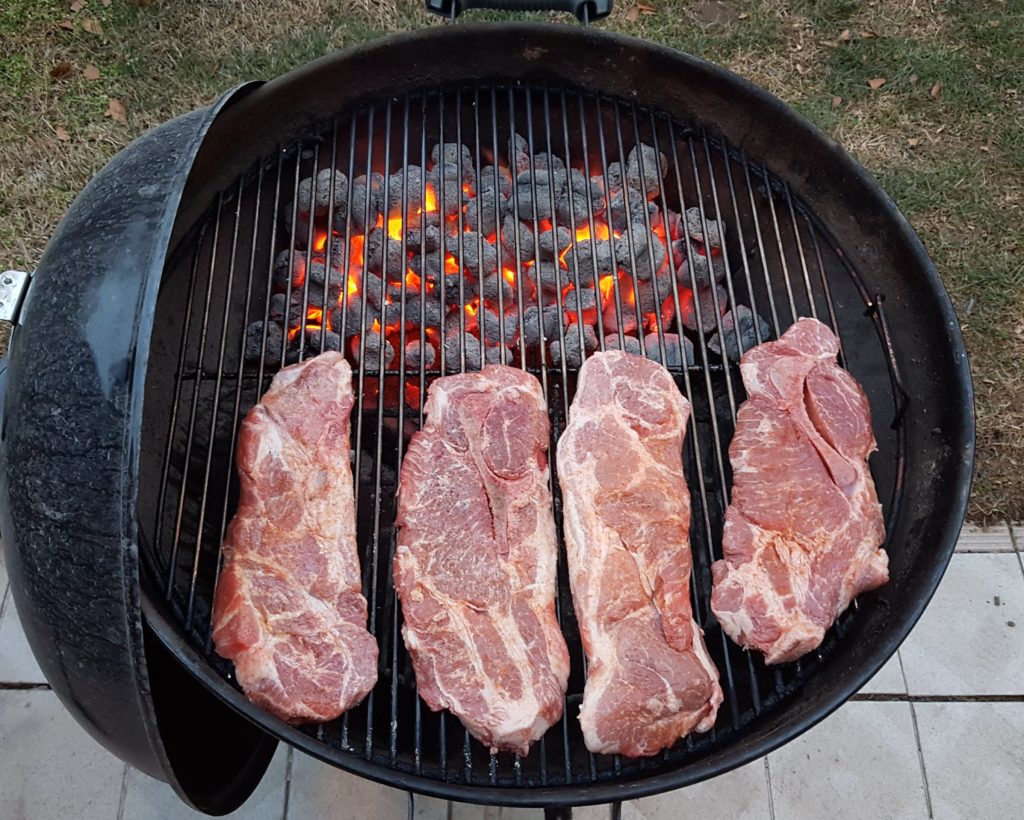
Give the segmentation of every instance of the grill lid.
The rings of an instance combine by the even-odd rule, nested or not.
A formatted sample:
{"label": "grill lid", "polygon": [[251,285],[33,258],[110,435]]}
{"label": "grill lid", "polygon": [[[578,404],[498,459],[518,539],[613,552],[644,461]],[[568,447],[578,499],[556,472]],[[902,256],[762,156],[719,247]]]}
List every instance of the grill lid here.
{"label": "grill lid", "polygon": [[187,174],[211,124],[221,111],[260,85],[255,83],[228,92],[213,106],[184,115],[142,136],[110,162],[75,201],[49,244],[17,315],[8,358],[0,364],[0,463],[0,520],[12,590],[29,643],[54,692],[85,729],[110,751],[150,775],[168,782],[189,804],[213,814],[229,812],[250,795],[268,765],[277,743],[209,694],[152,635],[140,611],[135,491],[138,449],[132,415],[140,411],[154,304],[171,230]]}

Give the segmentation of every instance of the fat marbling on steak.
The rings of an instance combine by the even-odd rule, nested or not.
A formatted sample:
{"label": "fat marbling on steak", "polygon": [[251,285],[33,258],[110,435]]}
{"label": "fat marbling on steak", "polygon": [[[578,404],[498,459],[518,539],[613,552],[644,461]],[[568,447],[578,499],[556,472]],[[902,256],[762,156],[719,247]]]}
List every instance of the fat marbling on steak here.
{"label": "fat marbling on steak", "polygon": [[778,341],[762,344],[744,353],[740,368],[749,399],[741,406],[729,452],[734,474],[731,505],[727,508],[723,537],[724,559],[713,564],[712,608],[726,633],[739,644],[762,651],[768,664],[790,662],[819,646],[827,630],[855,596],[888,581],[888,556],[880,547],[885,537],[883,518],[866,458],[876,448],[867,397],[851,375],[837,365],[838,342],[832,331],[815,319],[803,318],[790,327]]}
{"label": "fat marbling on steak", "polygon": [[549,421],[540,383],[530,374],[500,364],[476,372],[439,378],[429,388],[425,426],[413,435],[401,471],[397,523],[400,528],[392,570],[404,617],[403,636],[411,657],[421,697],[435,711],[447,708],[459,717],[473,735],[492,748],[525,752],[562,714],[569,667],[568,652],[555,615],[557,543],[548,480]]}
{"label": "fat marbling on steak", "polygon": [[224,564],[214,600],[213,637],[218,654],[234,662],[237,677],[249,699],[277,717],[295,723],[331,720],[362,700],[376,682],[377,645],[367,630],[367,603],[362,594],[356,541],[353,484],[350,463],[350,413],[353,403],[351,368],[340,353],[328,352],[281,370],[260,402],[249,411],[240,428],[236,459],[240,480],[240,501],[223,543]]}
{"label": "fat marbling on steak", "polygon": [[713,727],[722,697],[718,673],[705,648],[702,632],[693,617],[690,598],[691,555],[689,542],[690,498],[682,467],[681,451],[690,409],[664,366],[618,350],[593,354],[582,366],[567,428],[558,443],[558,470],[564,505],[564,522],[573,599],[588,663],[588,674],[579,718],[588,750],[636,757],[656,754],[693,730],[705,731]]}

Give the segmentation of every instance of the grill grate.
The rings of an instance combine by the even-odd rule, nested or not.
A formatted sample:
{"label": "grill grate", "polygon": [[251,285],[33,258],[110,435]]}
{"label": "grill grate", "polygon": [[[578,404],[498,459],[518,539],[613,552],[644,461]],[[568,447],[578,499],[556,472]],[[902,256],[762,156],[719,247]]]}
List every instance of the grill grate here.
{"label": "grill grate", "polygon": [[[766,320],[774,339],[798,316],[811,315],[831,325],[840,339],[842,361],[866,387],[874,410],[880,449],[873,463],[888,521],[894,520],[901,491],[904,396],[877,294],[871,294],[822,226],[783,180],[720,139],[655,111],[574,88],[480,83],[471,87],[429,90],[344,112],[297,144],[283,145],[220,195],[167,264],[153,347],[170,351],[177,370],[165,376],[170,401],[146,408],[147,422],[166,443],[153,515],[142,522],[151,546],[143,556],[176,626],[206,663],[197,672],[216,685],[232,680],[231,667],[211,649],[210,607],[219,572],[219,546],[237,501],[237,482],[232,462],[239,422],[287,360],[288,344],[275,351],[270,326],[275,258],[285,248],[291,271],[301,247],[314,248],[314,219],[303,227],[298,207],[301,181],[328,169],[352,178],[381,172],[385,204],[399,172],[403,194],[409,193],[409,165],[426,169],[432,144],[452,142],[469,147],[477,185],[490,162],[497,192],[514,134],[523,134],[529,146],[531,184],[528,207],[512,184],[512,216],[531,221],[534,247],[539,246],[537,167],[557,162],[601,177],[608,192],[613,162],[625,168],[632,145],[645,142],[667,158],[668,170],[653,199],[663,214],[697,208],[704,237],[714,219],[725,223],[723,289],[729,305],[746,305]],[[714,328],[696,310],[695,364],[669,368],[694,408],[682,455],[694,503],[692,598],[726,694],[717,725],[708,734],[691,736],[656,758],[639,761],[587,753],[576,719],[586,668],[571,603],[563,544],[559,560],[557,609],[573,660],[565,715],[525,757],[489,754],[452,716],[424,711],[400,634],[401,616],[389,576],[394,547],[395,492],[408,435],[422,424],[426,389],[441,373],[467,370],[474,345],[484,357],[484,332],[478,340],[468,329],[466,278],[446,297],[446,266],[440,264],[440,295],[458,307],[458,353],[439,343],[436,366],[410,365],[404,354],[406,341],[430,342],[424,314],[428,293],[425,276],[415,288],[401,272],[396,355],[388,365],[384,343],[368,349],[366,332],[358,335],[356,401],[352,426],[358,533],[370,630],[381,645],[379,683],[363,704],[331,724],[302,728],[304,748],[345,768],[361,757],[381,767],[440,782],[509,787],[563,786],[648,776],[700,759],[733,742],[763,715],[785,704],[842,639],[857,605],[841,618],[817,653],[775,670],[728,642],[709,612],[710,565],[720,554],[721,530],[731,482],[727,448],[744,391],[736,364],[708,349],[711,332],[724,339],[719,293],[712,287]],[[578,370],[564,355],[554,363],[538,309],[539,345],[506,338],[503,322],[498,328],[501,344],[513,341],[514,362],[540,378],[552,418],[552,450],[565,425]],[[666,334],[685,332],[677,320],[646,316],[627,296],[641,292],[636,272],[644,254],[655,268],[651,213],[643,208],[645,235],[626,218],[627,278],[611,280],[619,346],[630,311],[657,336],[657,356],[666,361]],[[351,328],[364,328],[371,308],[365,252],[360,267],[350,240],[335,247],[329,236],[324,251],[327,274],[337,254],[344,279],[340,324],[332,326],[345,343]],[[498,268],[515,261],[515,327],[523,329],[532,289],[521,274],[526,260],[517,230],[512,254],[497,241]],[[559,306],[566,284],[582,315],[579,262],[575,252],[564,270],[556,266]],[[464,259],[463,211],[459,208],[454,238],[440,230],[440,261],[452,250]],[[677,318],[685,300],[698,298],[696,276],[688,287],[671,275],[669,301]],[[318,300],[306,275],[302,287],[302,317],[319,307],[324,318],[329,311],[327,286]],[[570,196],[571,221],[596,237],[600,212],[588,185],[586,218],[579,222]],[[327,336],[325,319],[318,332],[298,332],[298,358],[314,355]],[[247,327],[262,319],[261,356],[246,358]],[[410,213],[410,197],[402,195],[402,224],[427,230],[428,212]],[[344,237],[357,234],[351,183],[344,197]],[[560,532],[562,509],[556,466],[552,458],[552,492]],[[253,708],[249,713],[280,735],[286,727]],[[326,225],[335,223],[335,181],[331,176]],[[421,311],[415,330],[407,329],[406,307],[411,304]],[[436,194],[443,208],[449,182],[441,173]],[[641,178],[659,178],[640,153]],[[419,175],[419,202],[427,201],[426,173]],[[366,196],[362,222],[371,223],[371,197]],[[496,300],[500,317],[508,306],[501,287]],[[896,408],[892,428],[882,422],[888,406]],[[347,296],[354,276],[361,283],[356,300]],[[565,323],[558,322],[557,341],[565,351]],[[379,300],[385,303],[387,275],[381,275]],[[407,258],[407,233],[402,230],[402,259]],[[693,247],[685,242],[688,263],[693,270]],[[765,341],[760,325],[754,321],[756,342]],[[458,162],[458,188],[467,183]],[[474,234],[483,257],[483,231]],[[599,350],[611,342],[598,332]]]}

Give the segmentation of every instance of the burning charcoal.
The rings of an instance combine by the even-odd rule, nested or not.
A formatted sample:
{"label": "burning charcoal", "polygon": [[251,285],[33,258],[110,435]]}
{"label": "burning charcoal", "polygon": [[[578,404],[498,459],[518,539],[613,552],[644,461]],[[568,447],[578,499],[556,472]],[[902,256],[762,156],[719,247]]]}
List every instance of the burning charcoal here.
{"label": "burning charcoal", "polygon": [[516,294],[513,286],[502,274],[492,274],[486,276],[481,280],[479,290],[482,297],[490,302],[507,306],[513,303]]}
{"label": "burning charcoal", "polygon": [[518,211],[520,219],[525,221],[544,220],[550,220],[554,214],[553,205],[553,198],[551,189],[546,186],[537,186],[518,184],[515,195],[518,203]]}
{"label": "burning charcoal", "polygon": [[388,181],[388,213],[391,218],[406,218],[411,222],[418,219],[417,211],[422,209],[426,182],[422,169],[417,165],[409,165],[391,175]]}
{"label": "burning charcoal", "polygon": [[285,291],[289,288],[289,281],[292,289],[302,286],[305,279],[305,270],[306,254],[301,251],[291,251],[286,249],[280,252],[275,259],[272,277],[274,290]]}
{"label": "burning charcoal", "polygon": [[[737,305],[722,316],[722,328],[725,340],[725,349],[729,359],[738,362],[744,352],[755,346],[758,342],[755,326],[755,318],[762,342],[771,338],[771,327],[763,318],[755,314],[746,305]],[[719,333],[715,333],[708,342],[708,348],[718,355],[723,354]]]}
{"label": "burning charcoal", "polygon": [[519,134],[515,133],[510,141],[509,148],[509,156],[515,166],[517,174],[530,170],[529,144],[527,140]]}
{"label": "burning charcoal", "polygon": [[[368,187],[366,175],[362,175],[352,180],[351,205],[351,224],[356,232],[365,232],[367,228],[375,225],[384,212],[384,176],[377,172],[373,172],[370,177],[370,182]],[[334,229],[344,231],[345,219],[339,220],[336,214]]]}
{"label": "burning charcoal", "polygon": [[475,196],[476,185],[472,170],[464,168],[460,171],[459,165],[447,164],[435,166],[428,174],[428,180],[435,192],[436,198],[443,213],[446,218],[457,216],[467,198]]}
{"label": "burning charcoal", "polygon": [[[392,238],[381,228],[375,228],[367,236],[364,250],[366,265],[369,271],[378,273],[384,270],[390,275],[400,275],[405,269],[406,258],[403,252],[401,240]],[[384,250],[386,244],[387,253],[386,261],[384,257]]]}
{"label": "burning charcoal", "polygon": [[[419,327],[421,323],[426,327],[439,328],[441,324],[441,306],[439,300],[431,295],[425,300],[421,300],[419,293],[407,293],[404,312],[404,320],[407,328]],[[400,298],[384,306],[384,322],[386,326],[391,327],[401,325],[403,316],[402,305]]]}
{"label": "burning charcoal", "polygon": [[594,280],[604,276],[614,274],[617,268],[613,242],[606,240],[593,240],[578,241],[572,250],[566,254],[565,259],[569,271],[578,274],[580,282],[584,284],[592,284]]}
{"label": "burning charcoal", "polygon": [[308,217],[311,212],[311,198],[313,216],[325,216],[333,205],[335,219],[340,214],[343,220],[345,216],[348,196],[348,179],[342,172],[325,169],[317,173],[315,195],[313,191],[313,177],[307,177],[299,183],[297,194],[297,209],[300,216]]}
{"label": "burning charcoal", "polygon": [[461,162],[465,173],[473,173],[474,163],[472,154],[466,146],[458,143],[451,142],[442,144],[435,144],[432,148],[430,154],[430,167],[435,167],[441,162],[446,165],[458,166]]}
{"label": "burning charcoal", "polygon": [[600,190],[604,192],[607,184],[607,189],[612,192],[616,192],[621,191],[623,184],[623,174],[621,162],[612,162],[607,167],[607,173],[599,173],[591,177],[592,183],[597,185]]}
{"label": "burning charcoal", "polygon": [[551,171],[538,167],[536,171],[527,171],[518,175],[516,179],[517,186],[524,187],[534,186],[538,188],[550,189],[556,198],[568,189],[569,180],[567,172],[563,169],[558,169]]}
{"label": "burning charcoal", "polygon": [[298,326],[302,321],[304,312],[302,305],[303,299],[301,291],[296,291],[291,294],[290,309],[287,293],[276,293],[271,297],[269,314],[269,318],[274,322],[291,327]]}
{"label": "burning charcoal", "polygon": [[384,305],[386,292],[383,281],[381,278],[372,272],[368,271],[361,275],[362,283],[367,299],[367,303],[379,309]]}
{"label": "burning charcoal", "polygon": [[[495,186],[495,169],[493,165],[488,165],[481,169],[478,185],[478,198],[487,195],[494,196]],[[496,199],[507,202],[512,194],[513,179],[511,174],[507,169],[498,167],[498,195]]]}
{"label": "burning charcoal", "polygon": [[[716,317],[725,311],[727,304],[727,292],[720,286],[715,286],[715,292],[709,287],[697,289],[702,329],[705,334],[716,330]],[[694,308],[694,304],[692,290],[687,289],[679,293],[680,300],[681,318],[685,327],[694,331],[698,330],[697,313]],[[717,295],[717,312],[714,304]]]}
{"label": "burning charcoal", "polygon": [[561,271],[558,263],[548,260],[544,260],[525,268],[526,275],[534,284],[540,290],[556,293],[567,284],[568,276]]}
{"label": "burning charcoal", "polygon": [[477,314],[477,325],[485,340],[491,344],[501,343],[503,337],[506,344],[513,340],[517,331],[518,317],[515,311],[506,312],[500,321],[497,311],[489,307],[484,307]]}
{"label": "burning charcoal", "polygon": [[406,246],[408,251],[416,253],[436,251],[440,243],[440,228],[435,225],[428,225],[424,228],[419,224],[418,219],[414,217],[410,226],[405,231]]}
{"label": "burning charcoal", "polygon": [[563,297],[564,312],[569,320],[573,322],[579,322],[582,314],[582,321],[588,325],[596,321],[599,309],[599,301],[597,293],[593,288],[582,287],[578,289],[571,285]]}
{"label": "burning charcoal", "polygon": [[490,345],[485,348],[484,357],[486,364],[496,364],[511,365],[514,358],[513,352],[508,346],[500,345]]}
{"label": "burning charcoal", "polygon": [[460,259],[465,268],[477,276],[486,276],[498,273],[497,252],[494,245],[483,240],[478,233],[470,231],[463,234]]}
{"label": "burning charcoal", "polygon": [[463,371],[463,351],[466,371],[480,370],[481,366],[481,352],[479,340],[467,333],[464,338],[457,328],[446,332],[444,343],[445,361],[446,370],[450,373]]}
{"label": "burning charcoal", "polygon": [[387,339],[383,339],[378,331],[369,330],[361,336],[353,337],[350,343],[350,349],[353,356],[358,362],[360,358],[360,348],[363,352],[361,364],[365,372],[375,373],[379,371],[382,340],[384,345],[384,368],[389,368],[394,359],[395,353],[393,346]]}
{"label": "burning charcoal", "polygon": [[681,284],[688,287],[694,279],[698,287],[709,287],[713,271],[715,283],[720,283],[725,277],[727,271],[723,257],[719,256],[706,256],[695,251],[691,254],[692,268],[687,259],[677,268],[676,275]]}
{"label": "burning charcoal", "polygon": [[599,198],[593,198],[588,202],[586,195],[571,191],[566,191],[556,200],[555,213],[557,219],[561,225],[570,225],[574,228],[582,228],[589,224],[591,206],[596,211],[603,207],[603,201]]}
{"label": "burning charcoal", "polygon": [[[617,239],[614,246],[616,262],[630,275],[634,270],[638,279],[647,280],[656,274],[661,275],[668,271],[667,252],[664,245],[658,236],[648,231],[644,225],[632,225],[632,245],[628,232]],[[635,266],[631,263],[635,260]]]}
{"label": "burning charcoal", "polygon": [[380,320],[380,311],[371,304],[367,303],[365,316],[362,312],[362,306],[355,293],[347,308],[340,306],[332,310],[329,315],[331,328],[340,334],[344,330],[344,337],[348,338],[359,335],[364,329],[368,330],[372,328],[374,322]]}
{"label": "burning charcoal", "polygon": [[646,225],[649,220],[653,224],[657,219],[659,208],[655,202],[646,201],[634,191],[630,194],[621,193],[614,195],[610,198],[607,217],[612,229],[625,237],[627,229],[627,216],[632,225]]}
{"label": "burning charcoal", "polygon": [[568,228],[559,225],[557,229],[547,230],[538,235],[539,258],[553,260],[562,254],[572,243],[572,234]]}
{"label": "burning charcoal", "polygon": [[[514,261],[517,257],[517,251],[519,260],[525,261],[534,258],[535,240],[534,233],[531,227],[522,221],[517,221],[513,215],[507,215],[503,221],[502,226],[501,240],[504,253],[502,256]],[[516,244],[517,234],[519,242],[517,250]]]}
{"label": "burning charcoal", "polygon": [[[327,351],[338,351],[342,350],[341,338],[338,333],[319,327],[306,326],[305,331],[305,355],[308,356]],[[294,348],[300,347],[298,337],[291,343]]]}
{"label": "burning charcoal", "polygon": [[561,311],[557,305],[551,305],[542,309],[532,305],[523,310],[522,335],[527,346],[533,347],[540,343],[542,328],[544,338],[550,340],[558,335],[558,328],[562,320]]}
{"label": "burning charcoal", "polygon": [[474,285],[461,269],[457,272],[445,273],[444,282],[444,287],[446,299],[449,303],[459,303],[470,299],[474,294]]}
{"label": "burning charcoal", "polygon": [[623,350],[628,353],[635,355],[642,356],[644,352],[643,347],[639,339],[633,336],[625,335],[621,343],[617,333],[605,335],[604,341],[606,350]]}
{"label": "burning charcoal", "polygon": [[667,367],[683,367],[685,362],[685,366],[692,366],[695,361],[693,344],[689,338],[673,333],[664,333],[665,361],[662,361],[661,354],[660,340],[657,332],[647,333],[644,339],[644,348],[648,358],[663,364]]}
{"label": "burning charcoal", "polygon": [[436,250],[434,250],[421,254],[416,254],[407,262],[407,268],[417,275],[428,285],[436,286],[440,283],[441,263],[440,257]]}
{"label": "burning charcoal", "polygon": [[682,224],[682,217],[674,211],[670,209],[660,212],[651,219],[651,229],[664,228],[663,232],[670,241],[676,240],[681,238],[683,233]]}
{"label": "burning charcoal", "polygon": [[405,365],[407,370],[417,370],[421,369],[428,370],[434,367],[436,359],[436,351],[432,344],[428,341],[421,345],[420,340],[416,339],[408,342],[405,347]]}
{"label": "burning charcoal", "polygon": [[[265,355],[268,360],[280,359],[284,342],[284,333],[281,325],[274,321],[266,322],[258,320],[249,325],[246,331],[244,355],[245,360],[249,362],[259,362]],[[264,333],[266,337],[264,348]]]}
{"label": "burning charcoal", "polygon": [[704,228],[705,220],[702,220],[700,208],[695,206],[687,209],[685,213],[685,219],[687,232],[692,239],[701,244],[706,244],[715,249],[721,248],[724,231],[724,223],[711,219],[705,214],[708,236],[706,242],[704,236]]}
{"label": "burning charcoal", "polygon": [[660,191],[661,179],[666,175],[668,168],[668,161],[664,154],[659,153],[651,146],[640,144],[628,154],[626,168],[626,181],[629,186],[638,191],[644,191],[649,199],[657,197]]}
{"label": "burning charcoal", "polygon": [[487,236],[497,233],[498,202],[491,194],[484,194],[469,201],[464,208],[463,223],[464,229],[480,232]]}
{"label": "burning charcoal", "polygon": [[563,330],[564,346],[561,338],[556,337],[551,341],[550,350],[553,364],[560,365],[564,356],[565,364],[570,367],[581,367],[584,356],[584,350],[591,351],[597,348],[599,343],[594,329],[589,325],[570,324]]}
{"label": "burning charcoal", "polygon": [[552,153],[550,155],[545,151],[534,155],[533,162],[533,169],[537,172],[548,171],[565,172],[565,163],[560,157]]}
{"label": "burning charcoal", "polygon": [[[666,272],[650,280],[638,280],[634,301],[630,301],[629,305],[638,304],[641,314],[657,313],[665,301],[672,298],[671,274]],[[624,279],[625,285],[624,290],[628,293],[632,292],[634,288],[632,280],[628,277]],[[626,299],[622,307],[626,310]]]}
{"label": "burning charcoal", "polygon": [[616,333],[619,329],[619,319],[621,314],[621,329],[624,333],[628,334],[637,330],[638,324],[635,307],[629,305],[624,295],[622,299],[622,308],[621,313],[617,312],[613,294],[612,293],[602,315],[602,325],[607,333]]}

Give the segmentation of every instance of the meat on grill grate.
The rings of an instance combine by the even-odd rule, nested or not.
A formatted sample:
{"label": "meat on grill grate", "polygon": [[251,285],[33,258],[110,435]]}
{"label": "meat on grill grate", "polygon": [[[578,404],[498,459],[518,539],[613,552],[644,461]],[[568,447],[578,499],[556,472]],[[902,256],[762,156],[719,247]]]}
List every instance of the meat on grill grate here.
{"label": "meat on grill grate", "polygon": [[236,514],[228,527],[222,550],[224,565],[214,600],[213,638],[218,654],[234,662],[237,677],[250,700],[284,720],[295,723],[332,720],[363,699],[376,682],[378,648],[367,629],[367,603],[362,593],[356,540],[352,475],[349,458],[349,428],[353,397],[351,368],[340,353],[329,352],[279,371],[265,395],[241,423],[236,460],[242,490]]}
{"label": "meat on grill grate", "polygon": [[612,351],[592,355],[582,367],[568,427],[558,443],[558,466],[564,506],[564,523],[573,596],[589,668],[580,719],[589,751],[647,757],[669,747],[692,730],[706,731],[713,726],[722,697],[718,673],[705,648],[701,630],[693,618],[690,599],[689,495],[680,457],[690,407],[662,365],[624,352]]}
{"label": "meat on grill grate", "polygon": [[762,651],[769,664],[793,661],[819,645],[829,627],[857,595],[888,581],[888,556],[880,547],[885,535],[882,513],[866,458],[876,448],[867,397],[853,378],[834,361],[839,350],[835,335],[816,319],[800,319],[775,342],[755,347],[742,356],[741,373],[750,399],[739,409],[736,430],[728,451],[734,472],[733,499],[724,519],[723,558],[712,566],[714,582],[711,606],[726,633],[739,644]]}
{"label": "meat on grill grate", "polygon": [[561,717],[569,668],[568,652],[555,615],[557,544],[548,479],[547,453],[550,429],[546,406],[538,379],[519,370],[495,364],[480,371],[438,379],[429,390],[424,428],[413,436],[402,468],[396,524],[400,529],[394,561],[394,581],[405,619],[403,635],[415,669],[420,696],[435,711],[448,708],[485,744],[526,754],[531,744]]}

